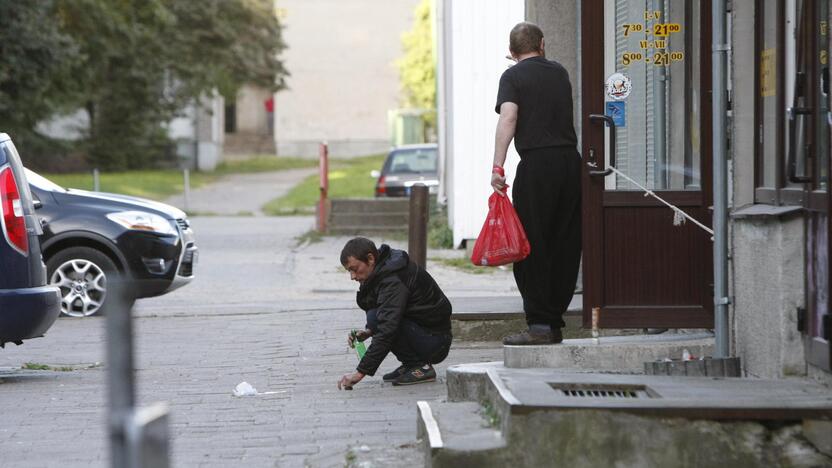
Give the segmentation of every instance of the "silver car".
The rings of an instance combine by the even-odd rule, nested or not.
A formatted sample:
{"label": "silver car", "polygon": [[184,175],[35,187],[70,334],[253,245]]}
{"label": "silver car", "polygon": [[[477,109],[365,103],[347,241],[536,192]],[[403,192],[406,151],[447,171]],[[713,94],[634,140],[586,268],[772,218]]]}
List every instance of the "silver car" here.
{"label": "silver car", "polygon": [[396,147],[388,154],[381,171],[372,171],[371,175],[377,178],[375,193],[376,197],[404,197],[409,196],[411,187],[416,184],[423,184],[428,186],[431,194],[435,194],[439,185],[438,164],[438,149],[436,144],[421,144]]}

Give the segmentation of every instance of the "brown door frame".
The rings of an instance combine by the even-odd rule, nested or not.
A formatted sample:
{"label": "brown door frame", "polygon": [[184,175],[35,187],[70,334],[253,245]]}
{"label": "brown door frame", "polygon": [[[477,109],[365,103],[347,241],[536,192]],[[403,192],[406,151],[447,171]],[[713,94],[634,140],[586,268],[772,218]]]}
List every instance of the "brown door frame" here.
{"label": "brown door frame", "polygon": [[[608,306],[604,297],[604,208],[615,206],[663,207],[658,201],[644,197],[642,193],[608,192],[604,191],[604,177],[590,177],[588,165],[584,163],[582,174],[583,218],[583,280],[584,284],[583,307],[583,326],[592,327],[592,308],[601,306],[598,326],[602,328],[645,328],[643,317],[651,316],[649,327],[688,328],[710,328],[713,324],[713,288],[702,287],[702,306],[684,306],[671,309],[660,306]],[[589,114],[605,114],[605,101],[603,92],[604,74],[604,0],[582,0],[582,11],[594,13],[582,15],[581,30],[583,47],[581,60],[582,80],[582,152],[585,162],[593,162],[603,167],[605,159],[604,127],[588,120]],[[702,0],[700,8],[700,81],[701,191],[663,191],[662,196],[679,207],[692,206],[700,207],[705,214],[712,203],[712,182],[711,73],[711,41],[710,0]],[[707,259],[696,259],[706,263],[704,267],[712,286],[713,259],[711,254]],[[710,226],[710,218],[701,220]]]}

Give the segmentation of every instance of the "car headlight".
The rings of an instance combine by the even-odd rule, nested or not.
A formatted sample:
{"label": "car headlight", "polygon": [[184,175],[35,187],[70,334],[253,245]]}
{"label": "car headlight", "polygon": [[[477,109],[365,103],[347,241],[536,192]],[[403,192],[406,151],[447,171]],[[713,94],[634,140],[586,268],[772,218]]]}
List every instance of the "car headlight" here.
{"label": "car headlight", "polygon": [[125,211],[106,214],[107,218],[114,222],[123,226],[128,229],[133,230],[152,232],[161,234],[174,235],[178,233],[168,220],[158,215],[146,212],[138,211]]}

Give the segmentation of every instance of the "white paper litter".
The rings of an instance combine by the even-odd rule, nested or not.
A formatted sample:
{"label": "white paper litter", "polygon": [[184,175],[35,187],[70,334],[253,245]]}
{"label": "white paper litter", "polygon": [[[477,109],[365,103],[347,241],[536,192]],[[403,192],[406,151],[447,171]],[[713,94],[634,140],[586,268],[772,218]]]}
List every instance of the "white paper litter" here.
{"label": "white paper litter", "polygon": [[237,397],[248,396],[253,396],[257,395],[257,390],[251,385],[246,381],[240,383],[235,387],[233,391],[233,395]]}

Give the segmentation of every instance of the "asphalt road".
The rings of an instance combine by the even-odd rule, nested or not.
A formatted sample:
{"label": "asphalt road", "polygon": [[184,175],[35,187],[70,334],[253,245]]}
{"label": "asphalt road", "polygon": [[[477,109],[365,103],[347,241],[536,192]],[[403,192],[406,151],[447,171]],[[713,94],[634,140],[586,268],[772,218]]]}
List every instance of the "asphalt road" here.
{"label": "asphalt road", "polygon": [[[348,448],[360,446],[381,451],[414,441],[416,429],[416,400],[444,398],[444,368],[453,363],[501,360],[502,350],[495,343],[455,344],[447,361],[439,366],[440,382],[398,389],[369,376],[351,392],[339,392],[334,385],[340,375],[353,369],[357,358],[345,345],[347,331],[363,324],[363,317],[353,303],[356,286],[337,262],[343,238],[327,238],[323,242],[298,245],[297,237],[312,228],[312,218],[228,217],[199,217],[192,219],[201,253],[195,282],[163,297],[140,300],[134,308],[138,397],[140,405],[163,400],[171,406],[172,466],[344,466]],[[107,466],[108,452],[105,428],[106,364],[103,317],[60,319],[44,337],[0,351],[0,467],[42,467]],[[429,269],[450,295],[514,294],[510,271],[475,276],[429,263]],[[234,386],[246,380],[261,392],[276,393],[240,398],[232,396]],[[50,370],[19,370],[24,363],[45,364]],[[379,373],[390,371],[398,363],[389,356]],[[411,466],[415,460],[403,460],[396,466]]]}

